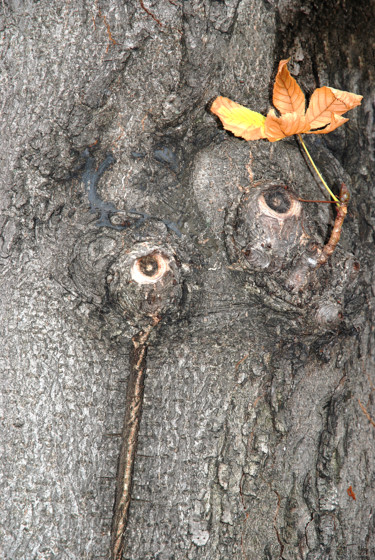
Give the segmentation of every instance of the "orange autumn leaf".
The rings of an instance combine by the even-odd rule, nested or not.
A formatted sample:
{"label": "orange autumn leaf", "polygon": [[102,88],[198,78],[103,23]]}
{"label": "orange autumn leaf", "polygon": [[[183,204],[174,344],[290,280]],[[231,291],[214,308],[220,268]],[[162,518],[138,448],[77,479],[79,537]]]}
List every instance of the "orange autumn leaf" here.
{"label": "orange autumn leaf", "polygon": [[211,111],[218,116],[221,120],[225,129],[230,131],[237,136],[244,138],[246,140],[252,140],[266,137],[263,131],[264,127],[265,117],[259,113],[253,111],[225,97],[217,97],[211,107]]}
{"label": "orange autumn leaf", "polygon": [[312,130],[308,130],[310,131],[307,133],[314,134],[325,134],[331,132],[343,124],[345,124],[349,119],[341,116],[334,113],[331,117],[331,120],[329,124],[324,128],[320,128]]}
{"label": "orange autumn leaf", "polygon": [[362,97],[354,94],[327,87],[322,87],[315,90],[311,97],[308,109],[306,113],[306,117],[309,122],[312,129],[320,128],[330,124],[331,123],[333,114],[337,116],[341,115],[351,109],[352,109],[361,103]]}
{"label": "orange autumn leaf", "polygon": [[287,68],[287,64],[290,59],[280,61],[273,90],[273,103],[276,108],[282,114],[291,113],[295,113],[298,115],[304,115],[305,111],[305,96],[294,78],[290,74]]}
{"label": "orange autumn leaf", "polygon": [[219,117],[225,129],[230,131],[234,134],[247,140],[253,140],[265,138],[272,142],[277,141],[288,136],[305,133],[310,134],[326,134],[336,129],[349,120],[341,115],[361,104],[362,96],[328,87],[317,88],[312,94],[308,108],[305,113],[305,96],[294,78],[290,75],[287,65],[289,59],[280,61],[273,90],[273,104],[279,112],[279,117],[272,108],[266,117],[242,106],[224,97],[217,97],[211,107],[211,111]]}
{"label": "orange autumn leaf", "polygon": [[295,112],[290,113],[286,113],[278,117],[273,109],[271,109],[268,114],[265,121],[265,134],[267,139],[272,142],[288,136],[305,132],[310,128],[306,122],[305,115],[301,115]]}

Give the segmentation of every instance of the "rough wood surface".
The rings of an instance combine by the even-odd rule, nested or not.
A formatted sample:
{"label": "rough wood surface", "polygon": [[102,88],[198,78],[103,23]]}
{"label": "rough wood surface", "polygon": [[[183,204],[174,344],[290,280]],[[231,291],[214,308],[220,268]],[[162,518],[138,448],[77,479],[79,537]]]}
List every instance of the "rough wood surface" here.
{"label": "rough wood surface", "polygon": [[[149,338],[143,408],[123,560],[359,560],[375,558],[374,509],[375,432],[374,271],[374,55],[375,3],[347,1],[200,0],[65,2],[0,2],[1,57],[0,184],[0,364],[1,420],[0,557],[6,560],[108,560],[132,337],[143,329],[153,312],[162,309],[162,321]],[[225,132],[206,108],[219,93],[265,114],[269,107],[270,89],[279,60],[291,56],[290,69],[306,92],[325,85],[362,94],[365,102],[351,113],[350,122],[326,137],[305,140],[326,180],[336,193],[343,181],[352,193],[339,243],[329,261],[317,268],[311,261],[316,246],[325,246],[335,218],[332,206],[298,202],[321,197],[319,187],[295,141],[245,143]],[[128,274],[134,259],[157,252],[169,259],[169,278],[153,290],[139,287]],[[112,227],[97,225],[100,213],[92,214],[83,178],[88,147],[98,167],[110,152],[115,160],[99,179],[98,191]]]}

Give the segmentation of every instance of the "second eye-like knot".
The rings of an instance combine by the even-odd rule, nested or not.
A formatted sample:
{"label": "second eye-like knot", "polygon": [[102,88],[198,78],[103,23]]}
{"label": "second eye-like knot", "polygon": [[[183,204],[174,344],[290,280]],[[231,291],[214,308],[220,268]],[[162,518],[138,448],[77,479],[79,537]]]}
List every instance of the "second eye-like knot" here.
{"label": "second eye-like knot", "polygon": [[301,203],[288,191],[287,191],[285,186],[272,186],[258,197],[258,205],[260,212],[266,216],[276,218],[279,220],[284,220],[293,217],[299,217],[301,212]]}
{"label": "second eye-like knot", "polygon": [[291,203],[289,196],[284,192],[280,190],[275,191],[270,191],[264,194],[263,197],[267,205],[273,210],[279,213],[285,213],[290,209]]}
{"label": "second eye-like knot", "polygon": [[169,269],[169,258],[159,252],[155,252],[140,257],[135,260],[131,268],[131,276],[134,281],[140,284],[152,284],[157,282],[166,274]]}
{"label": "second eye-like knot", "polygon": [[133,324],[142,325],[151,318],[164,316],[172,312],[177,312],[182,297],[183,285],[182,273],[186,269],[180,266],[180,262],[172,248],[166,247],[157,247],[146,242],[135,245],[132,251],[122,253],[109,269],[107,279],[110,300],[123,315],[128,320]]}
{"label": "second eye-like knot", "polygon": [[294,194],[283,184],[268,184],[259,189],[251,189],[242,197],[239,204],[228,217],[227,232],[227,249],[232,262],[238,262],[244,269],[273,271],[287,267],[305,241],[305,236],[302,224],[302,206]]}

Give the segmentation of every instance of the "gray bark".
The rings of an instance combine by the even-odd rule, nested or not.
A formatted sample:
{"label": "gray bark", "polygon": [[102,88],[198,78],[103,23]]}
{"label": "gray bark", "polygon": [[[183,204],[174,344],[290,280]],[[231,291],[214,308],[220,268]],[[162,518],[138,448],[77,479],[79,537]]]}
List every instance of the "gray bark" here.
{"label": "gray bark", "polygon": [[[147,340],[147,376],[123,559],[131,560],[275,560],[362,559],[375,557],[374,508],[375,498],[374,211],[373,172],[374,2],[231,0],[58,2],[1,2],[1,163],[0,217],[1,329],[0,362],[2,399],[0,557],[9,560],[108,558],[132,339],[157,315],[162,318]],[[290,69],[307,93],[322,84],[365,95],[362,106],[348,114],[350,122],[331,134],[306,140],[327,181],[336,189],[343,180],[353,194],[340,243],[330,261],[321,267],[309,267],[315,248],[325,244],[335,215],[331,205],[301,203],[296,198],[321,199],[324,195],[294,140],[245,142],[226,133],[206,108],[210,100],[221,93],[265,115],[270,105],[270,89],[279,60],[291,56]],[[98,166],[110,151],[115,160],[98,180],[100,199],[111,202],[121,213],[105,212],[98,198],[95,213],[90,212],[88,183],[82,180],[88,147]],[[160,254],[168,261],[168,276],[154,284],[138,284],[131,275],[137,257]],[[259,206],[260,197],[270,192],[290,202],[293,213],[274,219]]]}

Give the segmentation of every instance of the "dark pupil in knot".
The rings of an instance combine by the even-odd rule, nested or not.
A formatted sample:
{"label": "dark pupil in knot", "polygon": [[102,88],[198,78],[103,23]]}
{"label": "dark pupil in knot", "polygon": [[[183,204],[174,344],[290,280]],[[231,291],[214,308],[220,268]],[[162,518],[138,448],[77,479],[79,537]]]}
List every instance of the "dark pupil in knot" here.
{"label": "dark pupil in knot", "polygon": [[287,194],[284,191],[278,190],[276,191],[269,191],[264,194],[264,198],[268,206],[273,210],[279,213],[285,213],[289,210],[291,206],[291,202]]}
{"label": "dark pupil in knot", "polygon": [[156,258],[152,255],[146,255],[148,256],[141,257],[138,262],[139,264],[139,270],[145,275],[151,277],[157,273],[158,271],[158,263]]}

